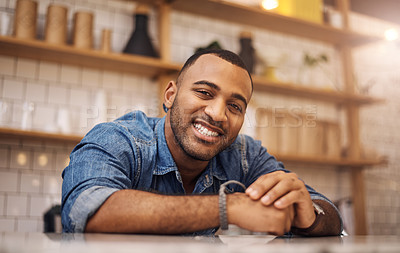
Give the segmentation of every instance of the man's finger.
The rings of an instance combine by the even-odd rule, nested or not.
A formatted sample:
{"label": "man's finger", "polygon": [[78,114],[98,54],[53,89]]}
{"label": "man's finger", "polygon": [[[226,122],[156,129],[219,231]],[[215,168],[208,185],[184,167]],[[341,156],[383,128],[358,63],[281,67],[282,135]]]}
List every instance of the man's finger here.
{"label": "man's finger", "polygon": [[289,232],[291,228],[294,218],[294,208],[295,207],[291,206],[289,208],[289,219],[286,220],[286,232]]}
{"label": "man's finger", "polygon": [[292,191],[283,196],[276,201],[274,202],[274,206],[279,209],[283,209],[293,204],[301,204],[302,201],[303,203],[306,195],[300,190],[297,191]]}
{"label": "man's finger", "polygon": [[275,185],[261,198],[261,202],[265,205],[269,205],[291,192],[295,192],[301,190],[302,185],[299,180],[298,180],[292,176],[288,176],[284,177]]}
{"label": "man's finger", "polygon": [[277,172],[273,172],[262,176],[257,179],[254,183],[247,188],[246,193],[251,199],[256,200],[260,199],[263,196],[273,187],[280,181],[280,176],[286,172],[278,171]]}

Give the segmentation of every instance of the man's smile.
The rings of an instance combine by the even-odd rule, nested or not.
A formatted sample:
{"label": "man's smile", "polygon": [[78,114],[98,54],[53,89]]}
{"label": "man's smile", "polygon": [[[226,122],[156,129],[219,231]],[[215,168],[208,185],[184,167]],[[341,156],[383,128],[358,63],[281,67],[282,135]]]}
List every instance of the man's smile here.
{"label": "man's smile", "polygon": [[214,124],[203,118],[198,118],[192,123],[194,130],[195,136],[199,139],[204,143],[215,143],[219,141],[225,135],[225,131],[219,127],[220,126]]}
{"label": "man's smile", "polygon": [[194,125],[195,129],[197,129],[199,133],[201,133],[203,135],[211,137],[217,137],[219,134],[217,132],[210,130],[198,123],[195,123]]}

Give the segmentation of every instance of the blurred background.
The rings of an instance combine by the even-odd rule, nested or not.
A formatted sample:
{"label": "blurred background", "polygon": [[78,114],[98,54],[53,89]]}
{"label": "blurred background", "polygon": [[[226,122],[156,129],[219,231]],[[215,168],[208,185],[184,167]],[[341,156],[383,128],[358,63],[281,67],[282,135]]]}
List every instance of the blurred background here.
{"label": "blurred background", "polygon": [[163,4],[159,1],[97,0],[19,0],[0,0],[0,232],[45,232],[44,215],[57,222],[61,197],[62,171],[69,161],[69,153],[84,135],[97,123],[113,120],[131,110],[141,110],[150,116],[163,116],[160,95],[168,80],[174,77],[185,60],[197,50],[210,47],[220,47],[240,54],[254,75],[255,89],[242,132],[261,140],[268,150],[310,185],[334,201],[340,209],[345,221],[346,230],[349,234],[400,235],[400,155],[400,135],[398,128],[400,121],[400,49],[399,30],[400,24],[399,1],[391,0],[273,1],[245,0],[219,1],[208,0],[194,1],[174,1],[170,4]]}

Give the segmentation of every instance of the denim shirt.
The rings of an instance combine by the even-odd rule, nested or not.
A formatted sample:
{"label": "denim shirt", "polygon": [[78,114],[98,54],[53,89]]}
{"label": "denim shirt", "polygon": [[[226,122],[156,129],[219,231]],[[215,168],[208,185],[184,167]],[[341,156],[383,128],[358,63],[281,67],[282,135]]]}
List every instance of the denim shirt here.
{"label": "denim shirt", "polygon": [[[63,170],[62,201],[62,223],[64,232],[84,232],[87,221],[111,194],[122,189],[134,189],[171,195],[176,194],[185,194],[180,174],[167,145],[164,132],[165,118],[150,118],[138,110],[127,114],[112,122],[96,125],[73,150],[70,156],[70,164]],[[279,170],[288,171],[273,156],[269,155],[260,142],[244,135],[239,135],[235,141],[226,149],[213,158],[198,179],[192,194],[217,194],[221,184],[229,180],[236,180],[242,182],[247,188],[261,175]],[[324,196],[307,186],[312,199],[324,199],[328,201]],[[198,231],[192,235],[212,235],[218,228],[212,228],[202,231]],[[227,189],[232,192],[241,190],[233,185]]]}

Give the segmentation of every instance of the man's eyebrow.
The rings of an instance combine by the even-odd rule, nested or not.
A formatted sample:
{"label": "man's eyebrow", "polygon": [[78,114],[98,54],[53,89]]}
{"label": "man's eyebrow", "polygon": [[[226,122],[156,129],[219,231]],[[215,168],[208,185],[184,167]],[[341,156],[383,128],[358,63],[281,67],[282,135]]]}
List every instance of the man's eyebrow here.
{"label": "man's eyebrow", "polygon": [[202,85],[206,85],[216,90],[220,91],[220,87],[214,83],[206,80],[199,80],[201,81],[197,81],[193,84]]}
{"label": "man's eyebrow", "polygon": [[232,96],[233,97],[242,101],[244,101],[242,102],[246,105],[244,106],[247,107],[247,102],[245,98],[241,95],[236,93],[233,93]]}
{"label": "man's eyebrow", "polygon": [[[205,80],[199,80],[201,81],[197,81],[193,84],[200,85],[206,85],[216,90],[220,91],[222,89],[219,86],[212,82]],[[237,99],[243,101],[246,107],[247,107],[247,100],[241,95],[233,92],[232,97]]]}

